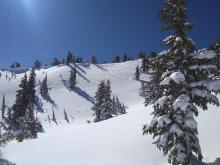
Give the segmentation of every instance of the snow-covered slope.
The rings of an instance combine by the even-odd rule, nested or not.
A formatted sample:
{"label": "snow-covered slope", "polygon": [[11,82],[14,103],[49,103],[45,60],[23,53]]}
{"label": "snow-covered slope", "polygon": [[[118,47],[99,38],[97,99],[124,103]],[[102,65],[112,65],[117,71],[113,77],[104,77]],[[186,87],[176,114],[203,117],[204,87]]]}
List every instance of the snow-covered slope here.
{"label": "snow-covered slope", "polygon": [[[126,63],[97,65],[87,64],[79,64],[75,65],[78,73],[77,80],[78,84],[76,89],[72,91],[67,90],[64,84],[68,81],[70,68],[67,66],[54,67],[37,71],[37,79],[42,80],[47,73],[50,92],[50,98],[43,99],[39,94],[39,85],[37,89],[39,101],[39,105],[42,104],[43,113],[39,112],[37,114],[38,118],[43,124],[46,133],[40,133],[38,139],[34,140],[27,140],[22,143],[12,142],[4,148],[3,153],[7,159],[20,165],[70,165],[74,164],[79,165],[111,165],[115,164],[138,165],[161,165],[168,164],[162,153],[152,143],[152,136],[142,136],[142,125],[148,122],[152,108],[151,106],[147,107],[143,105],[144,100],[139,95],[140,83],[134,79],[135,66],[140,65],[140,61],[131,61]],[[120,100],[129,107],[128,113],[102,122],[88,124],[87,121],[93,119],[92,113],[90,109],[93,104],[92,98],[97,88],[98,83],[104,79],[111,79],[113,93],[118,95]],[[219,125],[220,111],[216,108],[211,106],[211,110],[207,112],[201,112],[198,120],[199,134],[201,145],[206,161],[213,161],[220,156],[220,149],[219,145],[220,133],[220,123]],[[0,81],[0,94],[5,94],[7,104],[12,106],[16,92],[20,79],[24,74],[18,74],[16,79],[6,80],[6,73],[10,78],[10,73],[2,71]],[[54,123],[49,124],[48,119],[48,115],[52,118],[52,109],[54,109],[58,125]],[[64,108],[72,121],[68,125],[64,119]]]}
{"label": "snow-covered slope", "polygon": [[[138,92],[140,86],[138,82],[134,80],[134,68],[138,65],[140,61],[134,61],[118,64],[107,64],[103,65],[81,64],[77,64],[72,67],[76,67],[78,73],[77,76],[77,86],[75,90],[71,91],[64,86],[68,83],[71,68],[68,66],[59,66],[53,67],[46,69],[36,70],[37,79],[37,83],[42,80],[47,73],[48,81],[48,86],[50,89],[50,97],[46,98],[42,98],[39,93],[39,85],[37,85],[37,98],[39,106],[37,106],[38,111],[44,111],[43,113],[39,112],[37,115],[41,122],[48,122],[48,114],[51,119],[52,115],[52,110],[56,111],[55,112],[56,118],[59,122],[64,122],[64,109],[66,110],[67,114],[72,121],[74,117],[75,122],[83,121],[84,122],[93,118],[92,115],[91,108],[93,104],[93,98],[98,84],[101,80],[108,79],[112,82],[112,88],[113,94],[117,94],[120,100],[128,106],[134,105],[140,102],[141,98],[139,97]],[[20,81],[24,74],[17,74],[16,78],[12,78],[10,72],[4,71],[0,79],[0,95],[6,94],[6,102],[8,106],[12,105],[15,99],[16,91],[20,82]],[[6,79],[6,74],[8,78]],[[139,99],[135,98],[138,97]]]}

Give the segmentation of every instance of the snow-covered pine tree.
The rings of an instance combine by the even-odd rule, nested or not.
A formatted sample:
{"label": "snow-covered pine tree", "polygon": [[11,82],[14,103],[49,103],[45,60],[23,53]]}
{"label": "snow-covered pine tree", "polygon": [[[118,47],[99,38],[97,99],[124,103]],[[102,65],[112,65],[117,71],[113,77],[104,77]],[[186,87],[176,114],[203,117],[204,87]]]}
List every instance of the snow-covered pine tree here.
{"label": "snow-covered pine tree", "polygon": [[5,101],[5,95],[3,95],[2,102],[1,115],[1,116],[2,121],[5,117],[6,104]]}
{"label": "snow-covered pine tree", "polygon": [[137,66],[135,72],[135,78],[138,82],[140,79],[140,70],[139,66]]}
{"label": "snow-covered pine tree", "polygon": [[149,59],[148,57],[144,57],[142,60],[142,62],[141,69],[143,73],[145,73],[149,71],[149,62],[150,64]]}
{"label": "snow-covered pine tree", "polygon": [[168,162],[173,165],[189,165],[193,155],[201,160],[202,156],[198,136],[197,123],[194,117],[198,115],[198,106],[204,110],[208,109],[207,104],[210,103],[219,105],[219,101],[213,92],[219,93],[219,88],[212,84],[211,83],[215,82],[213,75],[218,71],[212,60],[218,57],[214,51],[203,50],[196,53],[193,41],[189,38],[187,36],[188,31],[192,29],[192,24],[187,22],[187,0],[165,0],[164,6],[160,14],[160,18],[165,24],[163,27],[164,30],[171,30],[175,33],[162,42],[168,47],[168,51],[163,55],[166,62],[166,67],[167,71],[162,74],[162,81],[159,83],[163,91],[163,96],[156,101],[153,114],[154,116],[152,120],[143,128],[144,134],[153,134],[154,140],[155,138],[154,144],[168,156]]}
{"label": "snow-covered pine tree", "polygon": [[14,126],[18,125],[18,120],[20,117],[24,117],[25,115],[26,110],[28,106],[27,88],[27,77],[26,73],[25,73],[23,78],[22,78],[21,82],[19,86],[20,89],[17,92],[15,103],[13,105],[11,109],[11,119]]}
{"label": "snow-covered pine tree", "polygon": [[36,99],[36,92],[35,88],[36,84],[36,76],[34,68],[32,68],[32,71],[30,73],[29,79],[27,83],[27,88],[28,102],[28,106],[26,110],[25,117],[25,130],[26,138],[37,138],[37,126],[35,117],[34,108],[35,103]]}
{"label": "snow-covered pine tree", "polygon": [[48,96],[49,92],[49,91],[47,83],[47,75],[46,73],[45,77],[40,85],[40,92],[43,97],[44,97]]}
{"label": "snow-covered pine tree", "polygon": [[162,96],[163,92],[159,84],[161,80],[161,78],[164,68],[165,64],[162,64],[163,60],[163,56],[162,55],[160,56],[155,57],[157,58],[152,59],[151,64],[151,68],[152,72],[148,73],[152,76],[150,76],[150,80],[147,82],[142,81],[142,84],[141,91],[140,95],[145,98],[145,105],[147,106],[151,104],[153,104]]}
{"label": "snow-covered pine tree", "polygon": [[213,63],[217,66],[218,70],[217,75],[216,74],[217,78],[219,74],[220,76],[220,40],[218,41],[214,44],[209,47],[208,50],[214,51],[217,55],[217,57],[218,58],[214,59]]}
{"label": "snow-covered pine tree", "polygon": [[116,104],[116,97],[117,96],[113,95],[112,100],[112,105],[113,115],[118,115],[118,112]]}
{"label": "snow-covered pine tree", "polygon": [[[113,107],[113,103],[111,98],[112,92],[111,88],[111,84],[110,80],[106,80],[108,81],[105,83],[105,91],[104,96],[105,94],[104,98],[105,96],[105,106],[104,104],[105,113],[107,113],[106,116],[109,116],[111,118],[113,113],[114,113]],[[111,113],[111,115],[108,114]]]}
{"label": "snow-covered pine tree", "polygon": [[71,89],[75,88],[76,84],[76,68],[72,69],[71,68],[70,74],[69,85],[70,90]]}
{"label": "snow-covered pine tree", "polygon": [[95,104],[92,108],[92,109],[95,113],[94,114],[95,117],[94,122],[97,122],[108,119],[113,117],[112,114],[113,110],[108,108],[110,108],[109,105],[110,101],[109,101],[106,93],[107,86],[105,81],[101,81],[101,82],[98,86],[98,88],[94,98],[95,102]]}
{"label": "snow-covered pine tree", "polygon": [[126,112],[127,107],[119,101],[119,99],[117,95],[116,97],[116,101],[115,105],[116,103],[117,114],[125,114]]}

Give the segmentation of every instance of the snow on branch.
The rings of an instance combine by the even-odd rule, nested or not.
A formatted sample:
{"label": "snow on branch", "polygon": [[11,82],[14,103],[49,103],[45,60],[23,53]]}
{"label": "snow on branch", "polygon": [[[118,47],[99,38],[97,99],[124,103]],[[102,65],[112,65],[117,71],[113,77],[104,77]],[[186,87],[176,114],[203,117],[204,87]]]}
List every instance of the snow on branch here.
{"label": "snow on branch", "polygon": [[175,110],[178,109],[182,109],[180,110],[186,111],[187,108],[189,104],[190,98],[188,95],[183,94],[179,96],[175,101],[173,105]]}
{"label": "snow on branch", "polygon": [[216,70],[217,68],[217,66],[215,65],[194,65],[188,68],[191,70],[202,70],[209,69]]}
{"label": "snow on branch", "polygon": [[208,90],[216,92],[220,92],[220,80],[218,79],[214,80],[203,80],[198,82],[194,82],[189,85],[192,87],[206,87]]}
{"label": "snow on branch", "polygon": [[201,50],[194,54],[194,59],[212,59],[216,57],[216,55],[215,51],[204,49]]}

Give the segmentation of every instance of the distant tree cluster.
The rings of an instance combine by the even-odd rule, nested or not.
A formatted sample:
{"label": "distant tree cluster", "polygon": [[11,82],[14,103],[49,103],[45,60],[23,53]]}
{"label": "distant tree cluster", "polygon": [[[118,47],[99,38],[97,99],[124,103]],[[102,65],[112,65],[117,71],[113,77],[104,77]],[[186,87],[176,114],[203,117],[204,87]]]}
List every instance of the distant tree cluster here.
{"label": "distant tree cluster", "polygon": [[36,59],[33,65],[34,70],[35,69],[39,69],[42,68],[42,64],[41,61],[40,61],[37,59]]}
{"label": "distant tree cluster", "polygon": [[126,52],[122,57],[118,55],[116,55],[112,61],[113,63],[117,63],[129,61],[133,60],[133,57],[128,55]]}
{"label": "distant tree cluster", "polygon": [[14,62],[11,66],[10,64],[10,68],[16,68],[21,67],[21,64],[18,62]]}
{"label": "distant tree cluster", "polygon": [[92,108],[92,111],[96,112],[94,114],[95,117],[94,122],[97,122],[111,118],[116,115],[126,113],[126,111],[127,107],[119,101],[118,97],[117,96],[113,96],[113,99],[112,97],[111,84],[109,80],[107,82],[105,81],[101,81],[101,82],[98,86],[98,88],[94,98],[95,102],[95,104]]}

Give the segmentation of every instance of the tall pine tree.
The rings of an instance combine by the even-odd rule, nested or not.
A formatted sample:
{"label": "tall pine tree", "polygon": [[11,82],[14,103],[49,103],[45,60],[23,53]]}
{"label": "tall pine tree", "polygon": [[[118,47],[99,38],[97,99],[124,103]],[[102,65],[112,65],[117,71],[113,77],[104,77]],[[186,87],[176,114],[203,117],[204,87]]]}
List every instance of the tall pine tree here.
{"label": "tall pine tree", "polygon": [[6,106],[5,99],[5,95],[3,95],[2,104],[1,112],[1,116],[2,120],[5,118],[5,114]]}
{"label": "tall pine tree", "polygon": [[47,74],[46,74],[44,79],[43,80],[41,84],[40,82],[40,92],[43,97],[45,97],[49,95],[49,91],[47,83]]}
{"label": "tall pine tree", "polygon": [[35,138],[37,137],[37,133],[36,122],[34,111],[34,107],[36,99],[36,92],[35,88],[36,84],[36,76],[34,68],[32,68],[32,71],[30,73],[29,79],[27,83],[27,89],[28,101],[28,105],[25,116],[25,125],[27,132],[27,138]]}
{"label": "tall pine tree", "polygon": [[200,161],[202,157],[198,136],[197,123],[194,117],[198,115],[198,106],[204,110],[208,109],[207,104],[211,103],[216,105],[220,105],[218,99],[213,92],[218,93],[219,89],[210,87],[211,83],[215,82],[214,76],[217,72],[217,68],[213,61],[218,56],[212,51],[204,50],[197,52],[193,42],[187,35],[188,31],[192,29],[192,24],[187,22],[187,0],[165,0],[164,6],[160,13],[160,20],[164,23],[163,30],[173,31],[174,34],[165,39],[163,42],[168,48],[168,52],[163,55],[163,60],[166,61],[165,70],[162,75],[160,85],[163,91],[163,96],[157,100],[154,107],[153,118],[143,129],[145,134],[153,134],[154,139],[154,144],[168,156],[168,162],[173,165],[189,165],[194,154]]}
{"label": "tall pine tree", "polygon": [[27,84],[27,77],[26,72],[24,76],[25,77],[23,77],[19,86],[20,89],[17,92],[16,99],[14,105],[13,104],[11,111],[12,109],[11,114],[13,126],[14,125],[16,126],[18,121],[20,117],[24,117],[25,115],[26,110],[28,106]]}

